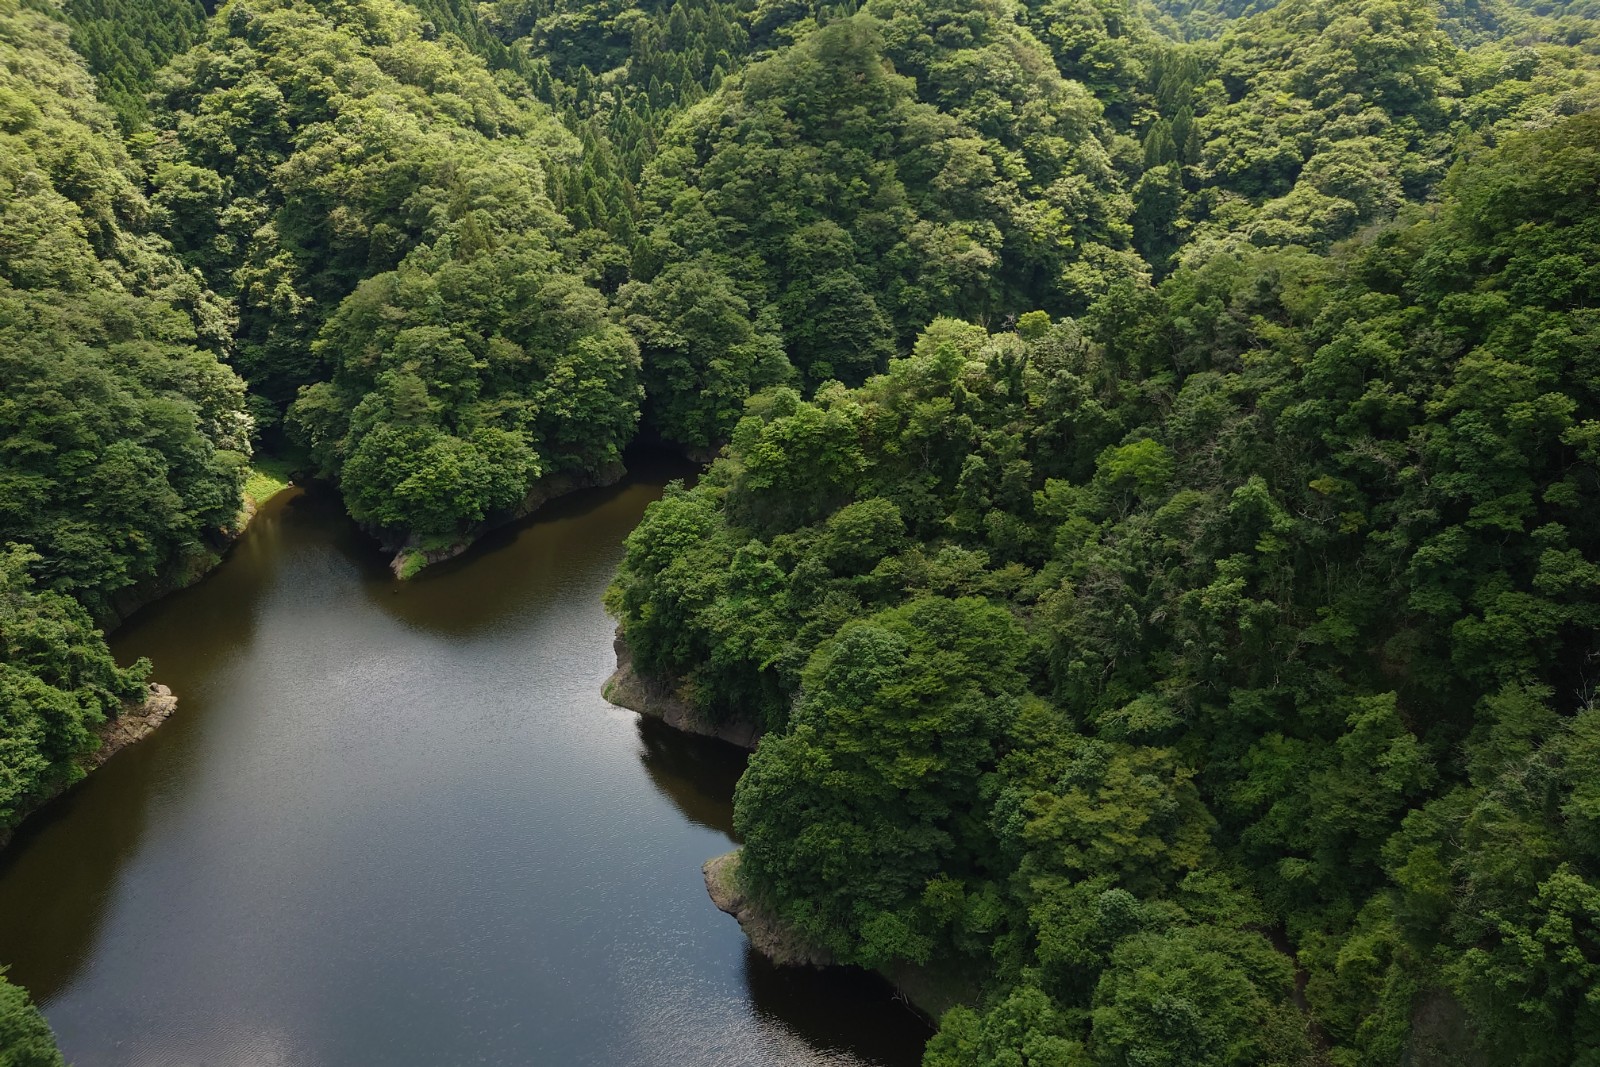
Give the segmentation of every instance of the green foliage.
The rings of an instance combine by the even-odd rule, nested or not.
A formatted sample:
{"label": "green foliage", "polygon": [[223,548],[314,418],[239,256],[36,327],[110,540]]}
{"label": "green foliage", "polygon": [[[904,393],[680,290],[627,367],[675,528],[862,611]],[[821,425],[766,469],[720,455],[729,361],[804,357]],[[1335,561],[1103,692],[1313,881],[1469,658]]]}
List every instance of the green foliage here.
{"label": "green foliage", "polygon": [[847,624],[817,650],[803,673],[803,696],[784,735],[762,745],[736,791],[737,828],[745,840],[740,870],[800,932],[845,960],[876,967],[897,959],[926,962],[947,911],[925,899],[937,874],[948,881],[980,876],[993,847],[975,809],[1022,687],[1023,634],[1004,609],[976,598],[927,598]]}
{"label": "green foliage", "polygon": [[923,1062],[925,1067],[957,1067],[973,1063],[1025,1064],[1029,1067],[1088,1067],[1093,1063],[1079,1038],[1077,1021],[1063,1011],[1046,993],[1028,984],[1011,991],[997,1006],[981,1016],[966,1007],[957,1007],[944,1015],[938,1033],[930,1040]]}
{"label": "green foliage", "polygon": [[641,183],[644,241],[634,265],[649,279],[659,264],[691,259],[707,262],[732,279],[759,319],[772,314],[790,360],[810,387],[832,378],[859,384],[936,314],[980,316],[1031,303],[1055,310],[1079,305],[1134,267],[1120,252],[1127,241],[1120,183],[1111,166],[1100,106],[1080,86],[1059,78],[1041,44],[1015,22],[1016,12],[1004,2],[964,2],[949,4],[883,3],[819,28],[735,76],[674,124]]}
{"label": "green foliage", "polygon": [[[1162,48],[1148,64],[1145,87],[1155,111],[1134,116],[1142,131],[1144,173],[1135,186],[1135,243],[1159,271],[1177,260],[1193,264],[1224,250],[1268,246],[1325,247],[1375,222],[1388,221],[1405,203],[1434,193],[1461,141],[1545,123],[1595,104],[1597,87],[1592,61],[1571,50],[1536,47],[1499,35],[1521,19],[1497,5],[1460,5],[1460,10],[1426,1],[1287,0],[1278,4],[1166,4],[1199,36],[1218,35],[1215,45]],[[1524,42],[1548,40],[1550,30],[1527,25]],[[1223,22],[1200,16],[1201,9],[1222,15]],[[1503,14],[1508,28],[1497,32],[1494,22]]]}
{"label": "green foliage", "polygon": [[650,282],[631,282],[619,293],[618,302],[625,313],[627,325],[640,344],[650,423],[664,439],[695,449],[707,449],[728,439],[751,391],[788,381],[794,376],[777,338],[752,319],[749,306],[738,294],[729,278],[711,265],[680,262],[666,268]]}
{"label": "green foliage", "polygon": [[64,7],[65,18],[72,27],[71,42],[97,79],[101,98],[115,113],[124,131],[137,131],[149,116],[144,96],[153,88],[156,72],[174,56],[186,51],[202,34],[208,6],[204,0],[70,0]]}
{"label": "green foliage", "polygon": [[[1441,184],[1444,204],[1321,255],[1301,248],[1210,249],[1151,291],[1114,286],[1082,325],[1025,315],[1012,335],[942,319],[860,389],[759,393],[708,476],[646,514],[608,602],[649,669],[680,676],[710,714],[759,709],[769,730],[736,799],[749,887],[810,937],[863,964],[925,960],[989,974],[985,1003],[950,1014],[928,1063],[1303,1063],[1313,1056],[1290,976],[1303,968],[1306,1006],[1336,1063],[1387,1063],[1423,1045],[1499,1063],[1579,1062],[1595,1048],[1596,720],[1589,694],[1600,603],[1600,547],[1588,522],[1600,484],[1590,313],[1600,272],[1600,115],[1584,112],[1470,153]],[[952,673],[939,685],[905,623],[933,603],[1000,613],[981,629],[1016,635],[1014,666]],[[960,663],[959,639],[934,645]]]}
{"label": "green foliage", "polygon": [[0,425],[0,542],[29,543],[40,553],[33,570],[43,587],[76,595],[95,612],[106,612],[116,592],[163,572],[236,516],[242,468],[251,447],[241,384],[216,358],[225,345],[225,317],[214,299],[149,230],[141,173],[116,136],[108,112],[94,102],[91,79],[66,46],[63,27],[11,3],[0,12],[0,233]]}
{"label": "green foliage", "polygon": [[0,1067],[62,1067],[64,1062],[48,1025],[29,999],[25,990],[7,981],[0,971]]}
{"label": "green foliage", "polygon": [[84,774],[77,760],[99,746],[93,729],[118,712],[125,702],[141,696],[149,664],[144,660],[126,669],[117,668],[85,609],[64,594],[36,589],[28,573],[40,558],[23,547],[11,545],[0,556],[0,831],[10,830],[31,807]]}
{"label": "green foliage", "polygon": [[553,241],[565,228],[543,192],[547,158],[576,148],[522,87],[492,74],[452,36],[432,40],[416,11],[388,0],[329,6],[281,0],[235,2],[208,24],[206,39],[160,74],[153,122],[168,134],[156,155],[154,209],[189,263],[200,269],[237,308],[238,365],[258,394],[281,410],[301,387],[328,376],[327,353],[311,345],[325,320],[363,279],[394,269],[415,249],[442,245],[461,258],[487,253],[507,238],[537,235]]}
{"label": "green foliage", "polygon": [[[143,668],[116,669],[89,622],[233,520],[254,429],[284,427],[411,569],[547,488],[606,477],[637,430],[718,461],[693,490],[674,487],[645,515],[607,598],[643,671],[670,676],[713,722],[743,716],[768,731],[736,797],[748,890],[841,959],[876,967],[926,964],[982,979],[982,1001],[947,1015],[929,1064],[1389,1064],[1434,1056],[1499,1064],[1588,1062],[1600,1041],[1593,991],[1600,980],[1600,724],[1592,696],[1600,617],[1600,367],[1594,355],[1600,262],[1600,146],[1594,5],[1413,0],[874,0],[856,3],[574,0],[232,0],[207,19],[190,0],[70,0],[63,12],[0,1],[0,541],[7,606],[0,622],[0,824],[72,777],[100,721],[137,693]],[[69,32],[129,137],[124,146],[67,41]]]}
{"label": "green foliage", "polygon": [[378,528],[446,539],[493,514],[513,509],[540,475],[591,475],[617,464],[635,426],[639,401],[637,352],[627,333],[608,319],[604,298],[561,269],[560,256],[532,235],[477,254],[454,254],[450,241],[408,255],[396,270],[366,280],[342,303],[313,347],[334,369],[333,381],[305,387],[291,411],[291,429],[304,438],[321,470],[338,478],[352,517]]}
{"label": "green foliage", "polygon": [[438,36],[438,19],[471,19],[445,4],[419,14],[389,0],[326,7],[285,0],[240,0],[209,25],[207,38],[161,76],[156,122],[174,136],[157,155],[155,207],[190,263],[207,273],[238,309],[238,359],[268,420],[293,401],[289,431],[308,446],[321,473],[339,481],[352,516],[396,539],[460,537],[478,522],[513,509],[541,476],[592,476],[615,466],[638,418],[637,352],[626,334],[610,321],[604,299],[584,282],[580,250],[565,245],[571,231],[545,193],[548,163],[578,149],[522,84],[490,72],[456,34]]}
{"label": "green foliage", "polygon": [[1102,1065],[1168,1067],[1195,1065],[1283,1064],[1308,1062],[1310,1051],[1303,1024],[1288,997],[1293,982],[1291,964],[1256,934],[1203,926],[1179,928],[1164,935],[1139,934],[1118,945],[1095,993],[1091,1030],[1096,1062]]}
{"label": "green foliage", "polygon": [[243,488],[243,497],[254,506],[259,506],[290,486],[295,464],[287,459],[258,457],[253,461],[247,474]]}

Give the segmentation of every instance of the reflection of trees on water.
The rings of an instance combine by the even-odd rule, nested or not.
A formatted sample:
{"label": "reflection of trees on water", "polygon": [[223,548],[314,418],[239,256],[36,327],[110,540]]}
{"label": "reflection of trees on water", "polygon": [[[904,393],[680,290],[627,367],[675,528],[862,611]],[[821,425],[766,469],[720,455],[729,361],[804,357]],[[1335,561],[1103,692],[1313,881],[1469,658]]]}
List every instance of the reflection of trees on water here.
{"label": "reflection of trees on water", "polygon": [[120,754],[91,778],[28,818],[0,857],[0,966],[11,964],[8,978],[26,987],[37,1002],[44,1003],[73,982],[98,940],[109,901],[125,864],[136,854],[147,827],[147,806],[152,793],[146,766],[153,755],[137,746]]}
{"label": "reflection of trees on water", "polygon": [[244,535],[229,548],[225,562],[195,584],[172,593],[137,610],[107,640],[119,664],[147,655],[154,665],[153,678],[171,686],[181,696],[192,687],[191,675],[229,664],[233,654],[251,647],[255,638],[259,607],[285,566],[285,546],[321,536],[328,525],[324,495],[295,488],[272,499],[261,509]]}
{"label": "reflection of trees on water", "polygon": [[916,1067],[932,1028],[907,1005],[897,1000],[894,988],[878,976],[855,968],[776,967],[752,948],[747,948],[744,964],[745,980],[755,1012],[762,1018],[780,1025],[816,1050],[839,1050],[858,1062],[891,1067]]}
{"label": "reflection of trees on water", "polygon": [[748,754],[735,746],[715,739],[686,734],[649,717],[641,716],[638,721],[641,762],[656,788],[675,805],[684,816],[696,824],[733,836],[732,801],[734,787],[748,759]]}
{"label": "reflection of trees on water", "polygon": [[[922,1047],[932,1032],[930,1025],[897,999],[894,989],[878,976],[853,968],[778,968],[747,946],[743,968],[753,1012],[766,1024],[792,1036],[808,1053],[796,1062],[911,1067],[920,1063]],[[743,750],[715,739],[686,734],[642,715],[638,721],[641,762],[656,788],[691,822],[732,836],[732,793],[749,757]]]}
{"label": "reflection of trees on water", "polygon": [[388,555],[346,519],[344,523],[355,539],[348,547],[341,539],[339,545],[362,570],[361,591],[374,606],[417,629],[453,638],[472,637],[502,629],[512,622],[526,627],[530,614],[576,591],[596,600],[613,575],[625,538],[636,526],[646,505],[659,497],[668,479],[691,473],[681,461],[665,465],[657,458],[630,464],[630,473],[613,486],[580,490],[547,503],[530,516],[488,532],[460,556],[429,567],[411,581],[399,582],[387,570]]}
{"label": "reflection of trees on water", "polygon": [[337,497],[296,491],[269,501],[245,536],[231,548],[228,562],[199,583],[142,608],[110,636],[110,647],[121,664],[147,655],[153,663],[153,678],[170,686],[180,698],[179,713],[154,736],[123,752],[89,778],[28,819],[0,857],[0,965],[11,964],[10,978],[27,987],[36,999],[45,1003],[72,983],[100,937],[110,899],[146,834],[149,803],[177,768],[191,767],[202,755],[203,721],[211,693],[227,692],[242,654],[256,642],[259,605],[285,566],[285,545],[321,537],[340,520]]}

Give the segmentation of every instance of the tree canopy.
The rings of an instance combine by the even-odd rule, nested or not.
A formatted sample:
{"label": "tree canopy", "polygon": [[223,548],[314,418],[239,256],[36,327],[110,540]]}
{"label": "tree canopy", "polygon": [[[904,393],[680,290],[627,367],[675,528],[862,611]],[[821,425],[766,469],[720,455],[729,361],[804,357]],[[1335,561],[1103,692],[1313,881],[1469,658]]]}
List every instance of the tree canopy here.
{"label": "tree canopy", "polygon": [[[766,731],[735,796],[746,889],[801,934],[849,964],[974,975],[978,998],[947,1013],[926,1054],[929,1066],[1472,1062],[1539,1067],[1600,1056],[1600,724],[1593,693],[1600,605],[1600,370],[1594,338],[1600,264],[1600,18],[1587,0],[758,0],[228,0],[0,0],[0,831],[80,773],[99,726],[141,693],[148,665],[116,666],[94,625],[226,540],[253,450],[298,447],[365,528],[395,547],[456,546],[554,491],[613,478],[638,437],[718,461],[647,511],[607,596],[639,669],[677,687],[710,720],[744,719]],[[0,1062],[58,1063],[21,991],[0,981]]]}
{"label": "tree canopy", "polygon": [[[1028,314],[1008,333],[942,320],[861,388],[759,395],[701,485],[654,506],[635,535],[609,601],[644,666],[682,679],[709,715],[762,714],[769,731],[738,790],[748,885],[796,927],[846,960],[978,968],[991,976],[983,1011],[953,1013],[930,1049],[928,1063],[1310,1063],[1320,1040],[1339,1063],[1391,1063],[1421,1040],[1511,1064],[1574,1062],[1593,1050],[1594,857],[1585,772],[1596,760],[1588,668],[1595,653],[1600,549],[1590,530],[1600,470],[1588,437],[1600,409],[1585,325],[1599,258],[1593,199],[1600,193],[1600,116],[1586,111],[1467,154],[1442,182],[1443,203],[1325,252],[1298,247],[1219,251],[1151,289],[1110,293],[1081,324]],[[1442,993],[1461,1008],[1463,1032],[1427,1033],[1415,1004]]]}

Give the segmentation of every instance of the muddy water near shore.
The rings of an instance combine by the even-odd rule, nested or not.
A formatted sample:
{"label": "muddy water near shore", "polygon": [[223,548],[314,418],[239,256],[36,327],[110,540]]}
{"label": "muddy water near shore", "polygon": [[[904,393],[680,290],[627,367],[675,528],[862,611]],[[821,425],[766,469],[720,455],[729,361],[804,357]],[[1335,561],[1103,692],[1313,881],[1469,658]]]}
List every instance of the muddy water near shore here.
{"label": "muddy water near shore", "polygon": [[25,825],[0,859],[0,962],[36,996],[76,1065],[604,1064],[609,1065],[916,1064],[928,1030],[876,979],[848,972],[780,971],[763,962],[705,895],[700,863],[731,847],[731,792],[745,754],[714,740],[685,736],[604,702],[598,690],[613,667],[612,629],[599,598],[644,507],[680,469],[650,461],[616,486],[574,494],[413,581],[400,584],[328,492],[293,490],[271,501],[213,576],[135,615],[112,640],[120,660],[146,654],[180,699],[178,715]]}

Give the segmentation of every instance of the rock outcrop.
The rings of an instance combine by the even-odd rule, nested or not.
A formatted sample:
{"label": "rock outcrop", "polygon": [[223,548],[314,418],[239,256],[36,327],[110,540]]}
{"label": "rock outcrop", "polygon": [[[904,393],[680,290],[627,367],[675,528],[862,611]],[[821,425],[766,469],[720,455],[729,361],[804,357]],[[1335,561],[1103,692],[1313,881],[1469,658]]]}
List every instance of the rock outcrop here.
{"label": "rock outcrop", "polygon": [[[86,774],[98,768],[123,749],[149,736],[176,711],[177,699],[166,685],[151,683],[143,703],[128,706],[115,718],[102,725],[97,731],[101,742],[94,751],[80,758],[79,765]],[[76,781],[63,785],[31,802],[21,818],[25,818],[61,795],[74,785]],[[15,829],[0,827],[0,848],[8,844]]]}
{"label": "rock outcrop", "polygon": [[102,765],[119,751],[149,736],[177,710],[177,699],[168,686],[153,682],[144,703],[124,710],[120,715],[104,724],[98,731],[103,744],[82,761],[87,771]]}
{"label": "rock outcrop", "polygon": [[665,681],[640,674],[634,667],[633,655],[619,627],[614,644],[618,666],[602,688],[603,698],[616,705],[661,720],[671,727],[689,733],[714,737],[748,750],[754,750],[761,734],[759,727],[750,722],[713,723],[706,720],[682,694],[681,688]]}
{"label": "rock outcrop", "polygon": [[835,961],[827,951],[808,944],[778,918],[746,895],[739,881],[740,852],[736,850],[707,861],[702,868],[708,892],[717,907],[735,918],[755,949],[777,965],[825,967],[833,965]]}

